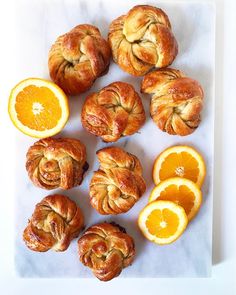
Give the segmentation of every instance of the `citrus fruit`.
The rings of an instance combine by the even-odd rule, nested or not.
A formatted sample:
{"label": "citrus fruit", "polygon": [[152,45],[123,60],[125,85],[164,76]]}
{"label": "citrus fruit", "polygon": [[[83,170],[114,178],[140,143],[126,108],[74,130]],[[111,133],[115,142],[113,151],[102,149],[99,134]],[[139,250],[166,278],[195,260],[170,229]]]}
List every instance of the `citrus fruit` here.
{"label": "citrus fruit", "polygon": [[202,201],[202,195],[201,191],[197,185],[193,182],[191,180],[179,177],[174,177],[176,178],[171,178],[163,181],[156,186],[152,191],[149,198],[149,202],[156,200],[165,200],[172,201],[179,205],[183,207],[187,215],[189,221],[196,215],[201,205]]}
{"label": "citrus fruit", "polygon": [[9,114],[12,121],[17,128],[24,133],[32,137],[43,138],[54,135],[61,131],[68,119],[69,115],[68,99],[62,90],[55,84],[47,80],[36,78],[29,78],[18,83],[12,90],[10,94],[8,108]]}
{"label": "citrus fruit", "polygon": [[167,201],[158,200],[150,203],[140,212],[138,220],[138,224],[144,236],[149,240],[155,243],[162,245],[171,243],[178,239],[184,231],[188,223],[188,219],[184,209],[180,206],[173,202]]}
{"label": "citrus fruit", "polygon": [[206,171],[206,167],[204,161],[202,157],[194,148],[187,146],[173,146],[168,148],[161,153],[157,158],[154,163],[153,170],[153,179],[156,186],[160,182],[166,179],[173,177],[183,177],[191,180],[196,183],[200,188],[205,178]]}

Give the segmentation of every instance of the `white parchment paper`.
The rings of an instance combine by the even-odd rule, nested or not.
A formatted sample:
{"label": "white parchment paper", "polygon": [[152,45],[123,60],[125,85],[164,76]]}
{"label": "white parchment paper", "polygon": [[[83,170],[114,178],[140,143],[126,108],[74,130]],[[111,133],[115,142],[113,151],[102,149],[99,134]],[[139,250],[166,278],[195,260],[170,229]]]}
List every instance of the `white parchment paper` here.
{"label": "white parchment paper", "polygon": [[[138,156],[143,166],[145,179],[147,184],[147,191],[140,201],[126,214],[108,217],[100,215],[89,205],[88,188],[92,173],[98,166],[95,151],[107,145],[98,138],[87,133],[82,127],[80,121],[81,106],[87,94],[96,91],[114,81],[125,81],[132,84],[139,91],[141,78],[135,78],[120,70],[118,66],[112,62],[108,74],[98,79],[90,90],[84,94],[70,99],[70,119],[65,129],[59,135],[80,138],[87,146],[89,170],[82,185],[67,191],[58,190],[48,191],[37,188],[29,181],[25,168],[25,157],[27,150],[36,140],[16,132],[17,149],[16,154],[16,173],[15,194],[15,220],[15,264],[17,273],[23,277],[93,277],[90,270],[83,266],[79,261],[77,253],[77,239],[73,241],[67,251],[60,253],[49,251],[45,253],[38,253],[28,250],[22,240],[22,233],[37,203],[45,196],[55,192],[65,194],[75,201],[83,210],[85,217],[86,227],[101,221],[114,221],[125,227],[127,231],[135,240],[137,254],[133,265],[123,270],[121,277],[205,277],[211,274],[212,235],[213,162],[214,136],[214,40],[215,28],[214,21],[215,13],[214,6],[206,3],[171,2],[142,1],[78,0],[64,1],[17,1],[16,33],[17,77],[19,81],[28,77],[37,77],[48,78],[47,57],[50,46],[58,36],[66,32],[78,24],[85,23],[90,23],[98,26],[105,38],[107,36],[109,23],[118,16],[125,13],[133,6],[137,4],[149,4],[157,6],[165,10],[169,17],[179,46],[179,53],[172,66],[183,71],[191,77],[196,79],[201,83],[205,93],[205,103],[200,127],[192,135],[185,137],[171,136],[160,131],[154,124],[149,115],[150,95],[141,95],[145,107],[147,118],[146,124],[139,133],[119,140],[115,145],[122,147]],[[151,175],[152,165],[155,158],[162,150],[173,144],[188,144],[195,147],[203,153],[207,166],[207,176],[203,188],[203,204],[198,215],[191,223],[181,238],[171,245],[161,246],[156,245],[144,239],[137,226],[137,217],[139,212],[147,202],[149,194],[153,186]]]}

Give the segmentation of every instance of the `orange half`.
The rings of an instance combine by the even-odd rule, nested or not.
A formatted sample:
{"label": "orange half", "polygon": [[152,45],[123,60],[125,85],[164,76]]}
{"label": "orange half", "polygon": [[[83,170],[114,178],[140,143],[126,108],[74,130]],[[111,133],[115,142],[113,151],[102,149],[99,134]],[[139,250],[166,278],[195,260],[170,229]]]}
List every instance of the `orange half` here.
{"label": "orange half", "polygon": [[56,134],[62,130],[68,119],[69,115],[68,99],[64,92],[55,84],[47,80],[36,78],[29,78],[18,83],[12,90],[10,94],[8,108],[9,114],[12,121],[17,128],[24,133],[30,136],[38,138],[45,138]]}

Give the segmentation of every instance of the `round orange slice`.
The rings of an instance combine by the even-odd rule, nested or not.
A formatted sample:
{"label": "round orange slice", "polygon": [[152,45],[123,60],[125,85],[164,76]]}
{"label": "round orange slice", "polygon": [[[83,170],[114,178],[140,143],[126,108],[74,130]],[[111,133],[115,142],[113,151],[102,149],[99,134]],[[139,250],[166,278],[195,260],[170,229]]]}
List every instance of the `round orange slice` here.
{"label": "round orange slice", "polygon": [[193,148],[189,146],[175,146],[168,148],[161,153],[157,158],[154,163],[153,170],[153,180],[156,185],[162,181],[169,178],[174,177],[181,177],[189,179],[196,183],[200,188],[204,180],[206,173],[206,168],[205,163],[202,156]]}
{"label": "round orange slice", "polygon": [[15,126],[22,132],[30,136],[38,138],[45,138],[56,134],[62,130],[68,119],[69,115],[68,99],[64,92],[55,84],[47,80],[36,78],[29,78],[18,83],[11,91],[9,99],[8,109],[10,117]]}
{"label": "round orange slice", "polygon": [[181,236],[185,229],[188,223],[188,219],[184,209],[180,206],[173,202],[169,201],[161,201],[157,200],[150,203],[140,212],[138,220],[138,224],[141,231],[146,238],[151,241],[160,245],[168,244],[173,242]]}
{"label": "round orange slice", "polygon": [[176,177],[175,178],[171,178],[163,181],[156,186],[152,191],[149,198],[149,202],[156,200],[166,200],[171,201],[183,207],[187,215],[189,221],[196,215],[201,205],[202,201],[202,194],[200,189],[195,183],[190,180],[184,178]]}

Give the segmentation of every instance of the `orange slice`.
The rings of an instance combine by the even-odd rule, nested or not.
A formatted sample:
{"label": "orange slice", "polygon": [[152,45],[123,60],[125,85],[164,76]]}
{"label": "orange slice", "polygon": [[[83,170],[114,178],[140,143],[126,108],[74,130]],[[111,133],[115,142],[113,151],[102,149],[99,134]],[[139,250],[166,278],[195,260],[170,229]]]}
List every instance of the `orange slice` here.
{"label": "orange slice", "polygon": [[140,229],[144,236],[149,240],[155,243],[162,245],[171,243],[178,239],[184,231],[188,223],[188,219],[184,209],[180,206],[173,202],[169,201],[161,201],[157,200],[148,204],[139,214],[138,223]]}
{"label": "orange slice", "polygon": [[54,135],[61,131],[68,119],[69,115],[68,99],[62,90],[55,84],[47,80],[35,78],[29,78],[18,83],[12,90],[10,94],[8,109],[11,120],[18,129],[24,133],[32,137],[43,138]]}
{"label": "orange slice", "polygon": [[194,148],[187,146],[173,146],[163,151],[157,158],[154,163],[153,170],[153,179],[156,186],[160,182],[166,179],[173,177],[183,177],[191,180],[196,183],[200,188],[205,178],[206,168],[205,163],[202,157]]}
{"label": "orange slice", "polygon": [[166,200],[171,201],[183,207],[187,215],[189,221],[196,215],[201,205],[202,201],[202,194],[199,188],[195,183],[190,180],[183,178],[177,177],[175,178],[171,178],[164,181],[160,183],[153,189],[149,198],[149,202],[156,200]]}

